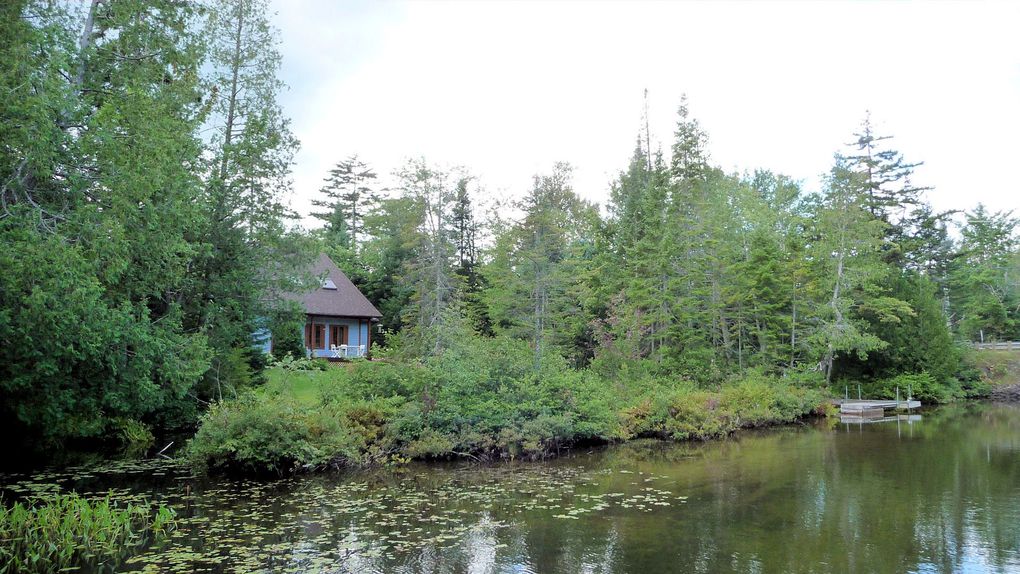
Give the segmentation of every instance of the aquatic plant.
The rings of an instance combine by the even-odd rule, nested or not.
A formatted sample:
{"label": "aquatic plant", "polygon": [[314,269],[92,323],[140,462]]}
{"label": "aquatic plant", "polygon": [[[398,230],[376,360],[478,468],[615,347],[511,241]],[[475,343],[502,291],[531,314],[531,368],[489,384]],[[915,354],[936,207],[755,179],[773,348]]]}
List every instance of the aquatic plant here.
{"label": "aquatic plant", "polygon": [[176,527],[176,515],[172,509],[161,505],[155,508],[145,504],[116,502],[110,493],[98,500],[91,500],[71,493],[46,496],[26,503],[19,501],[10,506],[0,505],[0,573],[18,573],[52,572],[84,564],[109,562],[123,558],[131,548],[141,546],[153,537],[162,538]]}

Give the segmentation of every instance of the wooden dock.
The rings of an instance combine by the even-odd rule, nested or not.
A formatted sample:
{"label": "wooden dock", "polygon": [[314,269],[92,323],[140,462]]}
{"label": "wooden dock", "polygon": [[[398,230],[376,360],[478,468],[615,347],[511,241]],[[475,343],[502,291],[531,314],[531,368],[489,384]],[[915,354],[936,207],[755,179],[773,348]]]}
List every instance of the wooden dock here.
{"label": "wooden dock", "polygon": [[840,423],[865,424],[888,422],[903,422],[912,423],[922,421],[922,415],[914,414],[900,414],[889,416],[882,415],[870,417],[853,414],[842,414],[840,418]]}
{"label": "wooden dock", "polygon": [[839,407],[842,415],[854,416],[864,418],[878,418],[884,416],[885,411],[890,410],[911,410],[921,407],[920,401],[914,400],[885,400],[863,399],[842,399],[834,401]]}
{"label": "wooden dock", "polygon": [[844,399],[833,401],[840,407],[840,423],[867,423],[897,421],[904,421],[911,423],[921,419],[919,415],[904,415],[894,414],[887,416],[885,411],[910,411],[921,406],[920,401],[912,400]]}

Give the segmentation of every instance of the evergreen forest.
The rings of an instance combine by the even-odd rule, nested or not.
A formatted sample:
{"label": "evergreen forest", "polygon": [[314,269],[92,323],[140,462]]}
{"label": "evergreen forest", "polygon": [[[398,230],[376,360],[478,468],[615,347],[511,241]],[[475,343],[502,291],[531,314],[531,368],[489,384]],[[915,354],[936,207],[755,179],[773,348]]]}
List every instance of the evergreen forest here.
{"label": "evergreen forest", "polygon": [[[1020,230],[1016,216],[977,205],[964,212],[936,211],[915,171],[923,158],[905,157],[867,115],[831,146],[835,153],[821,189],[807,191],[799,180],[766,170],[727,172],[712,162],[710,137],[685,99],[677,97],[673,126],[635,125],[633,151],[601,206],[584,198],[602,190],[575,190],[569,164],[552,165],[506,201],[497,202],[469,168],[432,164],[427,150],[392,173],[381,173],[369,157],[339,157],[316,193],[309,226],[291,209],[293,156],[300,146],[282,109],[279,42],[265,0],[127,0],[74,3],[16,0],[0,3],[0,423],[7,436],[38,446],[142,441],[173,432],[196,434],[187,454],[201,466],[266,470],[438,457],[532,456],[584,441],[607,442],[638,436],[706,439],[738,428],[796,420],[860,385],[869,396],[891,396],[906,389],[925,402],[948,402],[986,394],[970,356],[971,341],[1020,341]],[[337,367],[303,358],[303,315],[283,294],[316,285],[304,271],[321,251],[329,255],[383,314],[370,360]],[[331,379],[311,401],[278,400],[279,388],[308,377]],[[274,357],[258,352],[253,333],[273,332]],[[668,145],[653,145],[652,131],[667,135]]]}

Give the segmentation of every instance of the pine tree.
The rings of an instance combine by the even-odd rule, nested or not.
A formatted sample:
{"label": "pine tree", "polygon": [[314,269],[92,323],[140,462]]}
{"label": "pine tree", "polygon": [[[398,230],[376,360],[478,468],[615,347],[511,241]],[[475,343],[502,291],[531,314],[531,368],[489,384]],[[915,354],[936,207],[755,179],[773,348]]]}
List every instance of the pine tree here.
{"label": "pine tree", "polygon": [[571,170],[568,164],[557,164],[550,175],[535,177],[532,189],[517,207],[523,212],[523,218],[498,231],[493,259],[486,269],[486,275],[492,287],[487,294],[490,312],[496,332],[528,340],[533,352],[535,369],[539,370],[547,353],[573,354],[574,364],[583,362],[588,353],[582,347],[580,355],[574,354],[576,342],[585,339],[589,323],[580,306],[579,279],[588,257],[586,250],[594,208],[577,197],[570,185]]}
{"label": "pine tree", "polygon": [[312,216],[324,221],[331,242],[341,249],[351,251],[355,256],[359,249],[359,232],[364,234],[364,218],[379,200],[379,196],[371,186],[377,175],[366,163],[358,159],[356,154],[339,162],[330,171],[319,192],[327,198],[312,200],[313,205],[325,211],[313,212]]}
{"label": "pine tree", "polygon": [[425,356],[438,355],[448,348],[461,330],[460,291],[455,269],[456,246],[453,241],[452,213],[455,194],[449,184],[450,176],[448,172],[428,165],[423,159],[408,163],[397,175],[401,183],[401,193],[410,203],[413,220],[412,236],[405,240],[414,254],[406,263],[404,277],[411,294],[408,305],[403,311],[404,330],[409,337],[410,350]]}
{"label": "pine tree", "polygon": [[245,373],[245,365],[227,364],[247,355],[253,362],[251,335],[283,307],[273,295],[283,290],[309,256],[283,257],[286,247],[285,219],[293,217],[282,201],[290,191],[290,167],[298,145],[276,99],[283,87],[278,77],[280,62],[277,34],[269,23],[268,6],[264,0],[221,0],[210,6],[204,33],[210,50],[206,82],[210,90],[208,127],[214,133],[208,145],[211,159],[205,185],[205,207],[208,211],[207,224],[198,238],[206,247],[196,267],[191,294],[193,327],[207,333],[216,351],[212,368],[207,375],[210,394],[221,398],[224,388],[234,388],[237,382],[221,373]]}
{"label": "pine tree", "polygon": [[492,335],[491,322],[481,295],[485,286],[483,277],[480,271],[481,262],[479,245],[481,232],[481,226],[475,216],[470,185],[474,179],[469,177],[460,177],[456,183],[451,213],[452,238],[457,261],[455,271],[459,281],[465,312],[475,332]]}
{"label": "pine tree", "polygon": [[1020,221],[1009,212],[991,212],[979,204],[974,210],[965,214],[965,224],[960,228],[961,239],[951,267],[949,284],[951,317],[960,335],[966,339],[978,341],[995,340],[1015,340],[1020,334],[1020,271],[1017,267],[1017,255],[1020,242],[1016,234]]}

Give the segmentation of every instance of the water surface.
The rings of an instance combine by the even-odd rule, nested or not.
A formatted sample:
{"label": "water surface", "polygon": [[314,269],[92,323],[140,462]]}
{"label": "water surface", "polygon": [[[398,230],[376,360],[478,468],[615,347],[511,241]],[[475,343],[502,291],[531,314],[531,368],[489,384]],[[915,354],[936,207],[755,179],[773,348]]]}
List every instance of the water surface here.
{"label": "water surface", "polygon": [[115,566],[118,572],[346,572],[507,573],[808,572],[1020,572],[1020,409],[1008,405],[967,405],[926,412],[921,421],[857,425],[823,423],[740,434],[724,441],[695,444],[640,441],[570,454],[540,463],[415,465],[369,472],[351,472],[268,481],[201,480],[167,462],[115,463],[56,472],[0,477],[7,497],[59,489],[165,501],[179,510],[181,526],[171,539]]}

